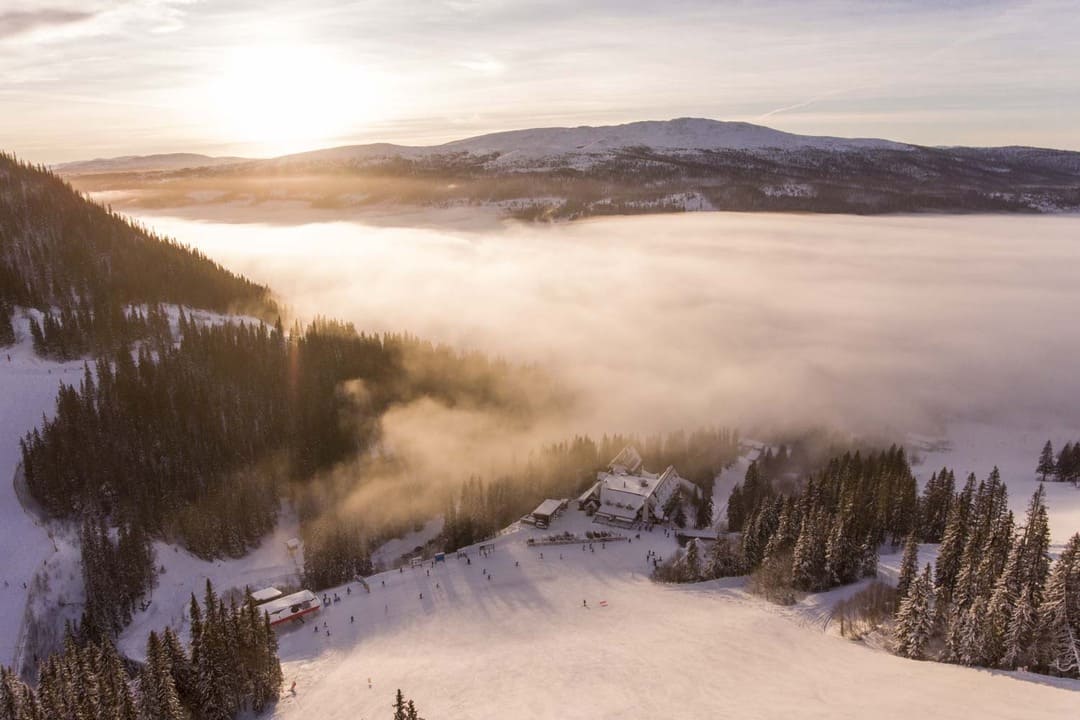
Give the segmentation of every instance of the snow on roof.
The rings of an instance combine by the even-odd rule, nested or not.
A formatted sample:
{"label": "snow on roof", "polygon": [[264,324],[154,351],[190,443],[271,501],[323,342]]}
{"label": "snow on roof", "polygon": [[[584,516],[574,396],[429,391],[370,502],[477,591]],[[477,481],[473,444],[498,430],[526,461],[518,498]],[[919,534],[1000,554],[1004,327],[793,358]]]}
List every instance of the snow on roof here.
{"label": "snow on roof", "polygon": [[276,588],[272,587],[268,587],[252,592],[252,596],[255,601],[259,603],[275,599],[281,596],[282,592]]}
{"label": "snow on roof", "polygon": [[288,615],[292,607],[300,604],[314,602],[319,602],[317,597],[310,590],[300,590],[302,591],[272,600],[260,606],[260,610],[270,615],[272,622],[275,618],[274,615]]}
{"label": "snow on roof", "polygon": [[621,450],[609,464],[609,468],[617,472],[621,469],[623,471],[630,474],[636,473],[642,469],[643,461],[635,447],[628,445]]}
{"label": "snow on roof", "polygon": [[561,505],[560,500],[550,499],[546,499],[531,513],[535,516],[542,516],[547,517],[551,516],[557,512]]}
{"label": "snow on roof", "polygon": [[656,489],[661,481],[660,477],[652,474],[646,473],[635,475],[612,473],[600,473],[599,480],[602,484],[601,489],[602,496],[605,492],[619,492],[643,497],[651,495]]}
{"label": "snow on roof", "polygon": [[578,501],[579,503],[583,503],[587,501],[591,495],[598,491],[600,482],[599,480],[592,485],[579,496]]}

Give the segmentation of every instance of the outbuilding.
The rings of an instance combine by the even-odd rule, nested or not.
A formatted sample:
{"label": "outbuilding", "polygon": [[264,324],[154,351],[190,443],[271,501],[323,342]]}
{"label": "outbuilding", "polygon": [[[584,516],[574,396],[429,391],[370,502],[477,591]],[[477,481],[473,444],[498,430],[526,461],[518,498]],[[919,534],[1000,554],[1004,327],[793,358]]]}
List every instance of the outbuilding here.
{"label": "outbuilding", "polygon": [[546,499],[530,514],[538,528],[539,527],[548,527],[563,507],[563,503],[559,500],[553,499]]}

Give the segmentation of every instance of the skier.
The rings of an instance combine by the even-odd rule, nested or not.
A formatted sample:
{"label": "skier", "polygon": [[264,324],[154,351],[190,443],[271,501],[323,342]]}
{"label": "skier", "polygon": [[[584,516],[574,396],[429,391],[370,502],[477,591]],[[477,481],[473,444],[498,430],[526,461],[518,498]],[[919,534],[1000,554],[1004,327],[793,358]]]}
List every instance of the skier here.
{"label": "skier", "polygon": [[583,607],[588,607],[587,604],[587,600],[583,599]]}
{"label": "skier", "polygon": [[355,618],[353,617],[355,616],[350,615],[350,622],[351,624],[354,623]]}
{"label": "skier", "polygon": [[347,588],[347,595],[351,595],[351,586],[350,586],[348,587]]}
{"label": "skier", "polygon": [[419,592],[419,598],[422,602],[423,596],[422,591],[420,594]]}
{"label": "skier", "polygon": [[294,696],[296,695],[296,681],[294,680],[291,685],[290,689],[290,693]]}

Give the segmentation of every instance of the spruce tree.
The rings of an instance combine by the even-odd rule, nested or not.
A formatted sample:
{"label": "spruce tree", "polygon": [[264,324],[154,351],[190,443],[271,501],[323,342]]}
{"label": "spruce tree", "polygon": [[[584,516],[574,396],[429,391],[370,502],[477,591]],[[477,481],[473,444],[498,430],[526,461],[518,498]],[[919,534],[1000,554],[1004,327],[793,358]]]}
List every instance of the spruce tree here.
{"label": "spruce tree", "polygon": [[1048,476],[1054,474],[1056,467],[1056,463],[1051,441],[1047,440],[1040,455],[1036,470],[1036,472],[1040,477],[1041,481],[1045,482]]}
{"label": "spruce tree", "polygon": [[696,539],[692,539],[688,542],[686,554],[684,558],[685,574],[685,581],[690,582],[695,582],[701,579],[700,564],[700,553]]}
{"label": "spruce tree", "polygon": [[396,693],[394,705],[394,713],[393,720],[407,720],[407,710],[405,701],[402,690],[399,688]]}
{"label": "spruce tree", "polygon": [[0,300],[0,347],[6,346],[14,344],[16,340],[14,328],[12,321],[12,307]]}
{"label": "spruce tree", "polygon": [[1080,533],[1072,536],[1053,568],[1046,585],[1044,601],[1039,610],[1040,668],[1053,674],[1065,677],[1080,677]]}
{"label": "spruce tree", "polygon": [[906,541],[899,571],[897,586],[897,602],[902,602],[918,572],[918,544],[916,536],[912,532]]}
{"label": "spruce tree", "polygon": [[894,641],[897,654],[914,659],[922,659],[933,629],[933,586],[930,567],[928,563],[923,572],[912,583],[906,596],[901,602],[897,612],[894,633]]}

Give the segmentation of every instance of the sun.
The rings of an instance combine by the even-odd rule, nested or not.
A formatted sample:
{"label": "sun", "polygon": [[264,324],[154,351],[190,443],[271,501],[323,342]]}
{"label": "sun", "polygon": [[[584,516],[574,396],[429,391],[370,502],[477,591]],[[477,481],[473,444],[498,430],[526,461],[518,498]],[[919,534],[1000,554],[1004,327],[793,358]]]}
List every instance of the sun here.
{"label": "sun", "polygon": [[372,117],[381,99],[375,88],[371,74],[342,60],[326,50],[308,46],[253,46],[235,49],[224,61],[218,78],[210,87],[210,100],[219,130],[227,141],[257,148],[267,154],[278,154],[312,148],[347,133]]}

